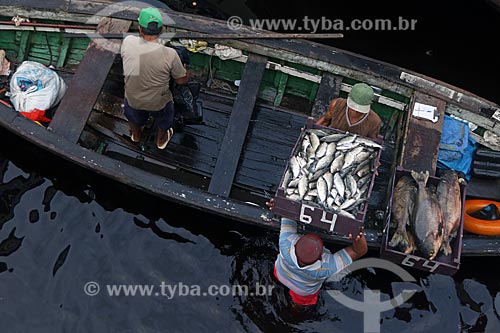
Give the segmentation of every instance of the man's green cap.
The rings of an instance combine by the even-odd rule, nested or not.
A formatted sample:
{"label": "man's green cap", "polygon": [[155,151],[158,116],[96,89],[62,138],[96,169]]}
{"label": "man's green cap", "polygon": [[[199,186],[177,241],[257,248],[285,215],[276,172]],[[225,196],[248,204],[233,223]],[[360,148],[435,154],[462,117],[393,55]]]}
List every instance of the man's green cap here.
{"label": "man's green cap", "polygon": [[347,102],[348,107],[358,112],[363,113],[368,113],[370,110],[370,106],[373,100],[374,96],[374,92],[372,88],[368,85],[364,83],[358,83],[353,85],[348,97]]}
{"label": "man's green cap", "polygon": [[144,28],[148,28],[149,24],[152,23],[157,23],[157,28],[159,29],[163,26],[162,16],[158,9],[154,8],[145,8],[140,11],[138,22],[139,20],[139,25]]}

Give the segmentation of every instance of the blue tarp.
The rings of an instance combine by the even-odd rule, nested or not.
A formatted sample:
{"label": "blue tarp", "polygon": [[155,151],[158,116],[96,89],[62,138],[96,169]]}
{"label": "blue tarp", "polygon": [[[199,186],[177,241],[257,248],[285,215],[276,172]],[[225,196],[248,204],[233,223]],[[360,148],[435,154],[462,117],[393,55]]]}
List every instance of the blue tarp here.
{"label": "blue tarp", "polygon": [[461,121],[445,115],[442,132],[440,146],[438,154],[438,168],[451,169],[464,173],[468,182],[471,177],[471,168],[474,155],[477,148],[477,143],[469,134],[469,128],[468,124]]}

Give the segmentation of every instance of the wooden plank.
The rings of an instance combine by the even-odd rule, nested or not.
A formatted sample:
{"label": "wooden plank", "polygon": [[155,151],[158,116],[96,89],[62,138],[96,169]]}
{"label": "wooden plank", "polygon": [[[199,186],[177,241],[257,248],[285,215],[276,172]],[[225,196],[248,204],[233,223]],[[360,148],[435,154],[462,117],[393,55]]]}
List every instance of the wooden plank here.
{"label": "wooden plank", "polygon": [[[440,141],[444,120],[445,108],[446,104],[444,101],[428,95],[416,92],[410,107],[408,127],[405,138],[402,158],[401,163],[404,169],[419,171],[428,171],[431,176],[435,176]],[[436,123],[429,120],[415,117],[412,114],[416,102],[438,107],[435,115],[439,117]]]}
{"label": "wooden plank", "polygon": [[57,65],[58,68],[60,68],[64,67],[69,48],[70,48],[71,39],[65,38],[67,39],[63,39],[63,42],[61,46],[58,60]]}
{"label": "wooden plank", "polygon": [[328,72],[325,72],[322,77],[320,85],[318,90],[316,96],[312,109],[311,116],[317,119],[325,114],[330,104],[331,100],[338,97],[339,95],[342,83],[342,77],[332,74]]}
{"label": "wooden plank", "polygon": [[[67,92],[62,100],[50,125],[49,129],[72,142],[76,143],[78,141],[100,92],[109,71],[120,48],[121,41],[106,41],[104,45],[102,41],[100,43],[92,42],[86,52],[74,76],[69,85]],[[98,32],[127,32],[132,22],[122,20],[103,18],[100,22],[97,29]]]}
{"label": "wooden plank", "polygon": [[252,116],[257,94],[266,65],[267,58],[253,54],[250,54],[242,76],[241,83],[232,111],[224,139],[222,143],[217,162],[209,187],[209,193],[218,194],[225,197],[229,195],[232,185],[240,157],[247,132],[250,120]]}
{"label": "wooden plank", "polygon": [[17,59],[19,62],[23,62],[26,58],[29,53],[29,44],[31,33],[32,32],[26,31],[22,31],[21,34],[20,46],[19,47]]}

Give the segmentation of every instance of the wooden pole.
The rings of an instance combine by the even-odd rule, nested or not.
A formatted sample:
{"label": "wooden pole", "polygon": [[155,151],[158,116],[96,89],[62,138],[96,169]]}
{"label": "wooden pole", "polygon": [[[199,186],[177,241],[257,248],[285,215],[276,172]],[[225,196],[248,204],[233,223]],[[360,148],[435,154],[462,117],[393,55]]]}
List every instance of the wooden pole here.
{"label": "wooden pole", "polygon": [[[173,33],[165,33],[159,36],[163,39],[179,39],[183,38],[190,39],[332,39],[343,38],[343,34],[339,33],[327,33],[323,34],[305,33],[300,34],[298,33],[285,34],[281,33],[264,33],[244,34],[240,33],[210,34],[197,34],[193,33],[189,34],[183,33]],[[68,33],[63,35],[66,37],[82,37],[95,38],[118,39],[122,39],[129,35],[134,35],[138,36],[140,34],[98,34],[94,33],[84,34],[78,34]]]}

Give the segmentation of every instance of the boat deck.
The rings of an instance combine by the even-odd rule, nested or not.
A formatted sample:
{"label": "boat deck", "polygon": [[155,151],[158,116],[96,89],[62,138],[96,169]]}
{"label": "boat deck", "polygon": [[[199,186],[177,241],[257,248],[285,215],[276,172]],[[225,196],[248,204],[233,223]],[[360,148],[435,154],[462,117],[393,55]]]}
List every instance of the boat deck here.
{"label": "boat deck", "polygon": [[[128,124],[121,107],[124,99],[120,96],[119,83],[111,82],[106,85],[91,115],[80,141],[81,145],[152,173],[174,179],[180,183],[204,190],[209,188],[219,158],[227,127],[230,119],[234,97],[204,90],[199,96],[203,106],[204,122],[200,125],[186,125],[176,131],[166,150],[156,149],[156,130],[149,121],[146,127],[141,143],[134,143],[130,140]],[[245,201],[249,201],[264,207],[267,200],[274,196],[286,165],[301,130],[306,125],[307,115],[282,110],[257,101],[243,146],[242,156],[238,159],[236,172],[229,197]],[[385,211],[387,192],[394,155],[394,146],[389,139],[383,149],[379,171],[370,200],[368,216],[373,218],[377,210]]]}

